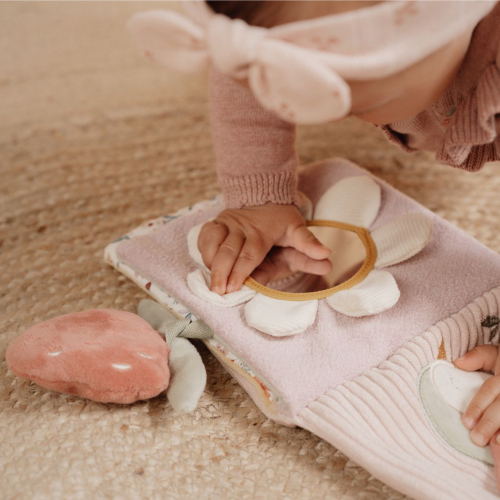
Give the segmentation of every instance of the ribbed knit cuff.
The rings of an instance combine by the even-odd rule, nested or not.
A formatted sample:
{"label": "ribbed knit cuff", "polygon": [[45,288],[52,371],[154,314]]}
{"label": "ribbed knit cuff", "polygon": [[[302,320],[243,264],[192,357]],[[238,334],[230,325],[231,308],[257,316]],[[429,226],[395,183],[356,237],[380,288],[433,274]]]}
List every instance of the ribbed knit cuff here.
{"label": "ribbed knit cuff", "polygon": [[233,177],[225,176],[219,178],[219,182],[226,200],[226,204],[228,208],[241,208],[245,206],[256,206],[263,205],[269,202],[277,204],[291,204],[300,205],[300,200],[297,190],[297,179],[295,171],[278,171],[270,173],[260,173],[244,176]]}

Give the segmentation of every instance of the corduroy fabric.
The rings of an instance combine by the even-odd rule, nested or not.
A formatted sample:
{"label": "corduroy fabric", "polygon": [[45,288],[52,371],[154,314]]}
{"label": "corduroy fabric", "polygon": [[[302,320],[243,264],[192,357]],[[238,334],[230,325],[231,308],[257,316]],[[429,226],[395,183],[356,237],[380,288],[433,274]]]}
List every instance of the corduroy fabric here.
{"label": "corduroy fabric", "polygon": [[462,500],[476,498],[491,500],[499,498],[493,468],[458,451],[443,441],[431,427],[426,417],[418,395],[418,375],[425,366],[437,359],[443,349],[448,360],[454,360],[475,346],[490,342],[490,331],[480,325],[486,316],[499,316],[500,289],[496,288],[480,297],[459,312],[429,328],[426,332],[407,343],[386,361],[355,379],[330,390],[299,412],[296,423],[322,437],[347,453],[372,473],[393,487],[413,498],[425,500]]}
{"label": "corduroy fabric", "polygon": [[380,268],[394,265],[407,259],[419,252],[430,240],[432,236],[432,220],[419,214],[409,214],[407,215],[398,217],[373,232],[372,237],[377,249],[377,259],[374,267]]}
{"label": "corduroy fabric", "polygon": [[352,317],[358,317],[381,313],[395,305],[399,299],[400,293],[396,282],[391,273],[384,271],[372,270],[362,282],[351,289],[345,290],[340,293],[331,296],[326,299],[329,304],[334,310]]}

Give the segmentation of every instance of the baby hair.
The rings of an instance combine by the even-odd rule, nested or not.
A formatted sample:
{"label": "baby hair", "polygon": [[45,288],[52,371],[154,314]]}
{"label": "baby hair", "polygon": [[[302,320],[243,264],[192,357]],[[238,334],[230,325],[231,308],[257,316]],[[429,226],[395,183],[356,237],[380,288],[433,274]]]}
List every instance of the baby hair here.
{"label": "baby hair", "polygon": [[342,0],[336,1],[276,1],[273,0],[269,1],[207,1],[207,3],[215,13],[225,15],[232,19],[241,19],[251,25],[268,28],[284,23],[330,15],[372,6],[382,2],[378,1],[360,1],[352,0],[346,1]]}
{"label": "baby hair", "polygon": [[280,11],[284,6],[284,2],[280,1],[207,1],[207,3],[215,13],[225,15],[233,19],[241,19],[251,25],[263,27],[270,27],[275,25]]}

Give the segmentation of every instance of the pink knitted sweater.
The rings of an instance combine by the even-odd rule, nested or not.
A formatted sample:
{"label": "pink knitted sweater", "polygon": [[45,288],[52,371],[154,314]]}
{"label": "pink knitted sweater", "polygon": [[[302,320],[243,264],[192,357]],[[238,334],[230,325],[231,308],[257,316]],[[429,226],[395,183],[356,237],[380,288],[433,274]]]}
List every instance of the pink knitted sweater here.
{"label": "pink knitted sweater", "polygon": [[[470,171],[478,171],[486,162],[500,160],[500,2],[478,25],[474,31],[469,48],[458,74],[440,98],[428,108],[411,118],[401,121],[379,126],[390,140],[409,152],[425,149],[436,152],[436,158],[439,162]],[[295,126],[280,119],[260,106],[249,90],[213,68],[210,79],[211,123],[219,180],[229,208],[260,205],[270,202],[283,204],[300,203],[297,187],[296,169],[298,162],[295,150]]]}

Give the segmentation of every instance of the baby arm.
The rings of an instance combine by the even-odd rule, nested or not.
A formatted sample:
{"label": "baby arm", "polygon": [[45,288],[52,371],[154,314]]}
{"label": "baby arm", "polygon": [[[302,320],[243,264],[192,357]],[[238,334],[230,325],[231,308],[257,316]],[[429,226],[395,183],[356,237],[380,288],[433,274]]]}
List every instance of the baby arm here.
{"label": "baby arm", "polygon": [[471,439],[476,445],[483,446],[487,445],[500,428],[500,357],[498,347],[490,345],[484,345],[476,347],[454,362],[455,366],[466,371],[476,371],[481,369],[487,371],[493,372],[494,376],[485,381],[471,401],[462,418],[462,422],[471,432]]}
{"label": "baby arm", "polygon": [[325,274],[330,270],[330,263],[326,260],[330,253],[314,236],[308,229],[298,209],[300,198],[297,188],[295,141],[295,126],[283,121],[261,107],[249,90],[213,68],[210,77],[211,124],[219,181],[228,207],[215,220],[204,225],[200,233],[198,245],[204,261],[212,273],[212,290],[221,294],[238,290],[246,279],[262,262],[273,246],[290,247],[287,252],[276,253],[254,277],[260,281],[268,281],[285,261],[290,262],[290,269]]}

